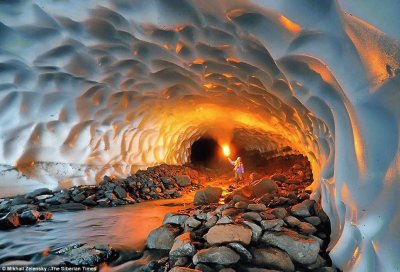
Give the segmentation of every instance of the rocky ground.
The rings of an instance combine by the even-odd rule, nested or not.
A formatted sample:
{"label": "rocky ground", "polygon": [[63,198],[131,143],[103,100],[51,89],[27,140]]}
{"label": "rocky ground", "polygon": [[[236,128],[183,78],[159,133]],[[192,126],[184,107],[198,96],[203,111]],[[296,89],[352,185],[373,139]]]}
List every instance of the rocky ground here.
{"label": "rocky ground", "polygon": [[[288,168],[277,167],[277,171],[259,171],[251,174],[249,178],[241,184],[236,184],[228,188],[231,192],[223,197],[224,204],[217,204],[222,194],[222,189],[217,187],[207,187],[195,194],[194,203],[199,206],[193,209],[188,209],[176,214],[167,214],[164,219],[163,225],[151,232],[147,240],[147,247],[152,250],[162,250],[166,253],[165,257],[141,267],[141,271],[290,271],[337,271],[332,265],[326,250],[329,240],[330,228],[329,219],[321,208],[320,203],[310,199],[309,191],[305,188],[312,183],[312,174],[308,161],[301,157],[294,157],[295,163]],[[273,162],[279,164],[279,159]]]}
{"label": "rocky ground", "polygon": [[205,181],[206,177],[195,170],[185,166],[179,166],[159,165],[161,166],[151,167],[146,170],[139,170],[135,174],[124,179],[112,179],[107,176],[96,186],[79,186],[57,191],[52,191],[46,188],[38,189],[28,194],[5,198],[0,200],[0,230],[5,230],[15,228],[21,225],[31,225],[44,220],[49,220],[53,217],[51,212],[64,210],[71,211],[83,210],[94,207],[110,207],[138,203],[146,200],[176,198],[190,191],[200,189],[200,183]]}

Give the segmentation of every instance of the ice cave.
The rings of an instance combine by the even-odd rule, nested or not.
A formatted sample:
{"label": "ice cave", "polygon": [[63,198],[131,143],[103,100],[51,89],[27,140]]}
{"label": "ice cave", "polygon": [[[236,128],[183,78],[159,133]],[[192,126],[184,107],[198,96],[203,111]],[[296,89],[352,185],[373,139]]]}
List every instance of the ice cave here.
{"label": "ice cave", "polygon": [[328,252],[334,266],[344,271],[400,271],[400,204],[396,204],[400,193],[400,161],[399,138],[400,106],[400,2],[393,0],[217,0],[37,0],[19,1],[0,1],[0,197],[5,198],[45,187],[54,190],[76,186],[98,184],[106,174],[111,178],[122,178],[144,169],[162,164],[181,165],[192,162],[210,162],[220,146],[233,143],[243,149],[276,156],[289,154],[305,156],[310,163],[314,179],[309,188],[312,199],[321,199],[322,208],[329,217],[331,230]]}

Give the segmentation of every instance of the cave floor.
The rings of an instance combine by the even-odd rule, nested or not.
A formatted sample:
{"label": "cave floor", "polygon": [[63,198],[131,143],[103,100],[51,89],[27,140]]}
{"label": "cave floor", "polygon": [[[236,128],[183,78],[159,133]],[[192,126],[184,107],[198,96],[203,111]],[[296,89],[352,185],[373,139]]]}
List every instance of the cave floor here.
{"label": "cave floor", "polygon": [[[55,212],[52,221],[43,221],[33,226],[25,226],[4,232],[0,232],[0,266],[9,265],[58,265],[61,260],[60,256],[48,253],[75,243],[102,244],[108,244],[119,251],[121,256],[115,265],[117,270],[127,267],[134,268],[157,257],[157,253],[147,251],[140,260],[131,260],[145,250],[147,236],[154,229],[161,225],[166,213],[194,209],[193,201],[196,191],[191,191],[175,199],[166,199],[146,201],[137,204],[108,208],[95,208],[84,211],[68,212]],[[248,168],[244,176],[244,180],[237,184],[233,180],[233,174],[229,168],[222,167],[214,169],[196,168],[200,172],[205,173],[209,178],[200,185],[219,187],[223,189],[223,195],[250,182],[254,175],[261,177],[286,173],[297,163],[296,157],[271,159],[268,164],[258,167]]]}

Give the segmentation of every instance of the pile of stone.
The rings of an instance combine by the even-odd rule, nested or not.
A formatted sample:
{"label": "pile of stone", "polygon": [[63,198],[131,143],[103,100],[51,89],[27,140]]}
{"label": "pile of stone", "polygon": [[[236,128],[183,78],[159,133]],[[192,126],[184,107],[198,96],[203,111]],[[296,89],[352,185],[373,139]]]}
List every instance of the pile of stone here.
{"label": "pile of stone", "polygon": [[119,255],[115,249],[108,245],[92,245],[85,243],[78,243],[67,246],[52,253],[60,256],[62,260],[61,259],[60,265],[73,266],[97,266],[103,263],[109,263],[117,259]]}
{"label": "pile of stone", "polygon": [[185,166],[181,166],[159,165],[161,166],[151,167],[146,170],[139,170],[135,174],[123,179],[112,179],[106,175],[98,185],[88,186],[78,186],[54,192],[46,188],[38,189],[30,193],[0,200],[0,229],[4,230],[17,227],[23,224],[33,224],[42,220],[51,219],[52,215],[48,211],[66,210],[70,211],[83,210],[96,206],[107,207],[138,203],[146,200],[157,199],[167,199],[180,197],[183,193],[201,188],[198,181],[205,178],[197,171]]}
{"label": "pile of stone", "polygon": [[[329,241],[329,219],[318,204],[313,200],[309,200],[309,194],[302,189],[297,193],[284,191],[281,186],[286,181],[277,182],[271,179],[263,178],[249,185],[234,191],[225,198],[226,203],[222,205],[212,204],[206,205],[177,214],[167,214],[164,219],[163,225],[150,233],[147,240],[148,249],[157,249],[168,250],[168,257],[148,264],[155,271],[212,271],[335,271],[326,252],[327,245]],[[203,190],[213,191],[213,197],[220,192],[216,188],[210,187]],[[202,197],[203,203],[217,201]]]}

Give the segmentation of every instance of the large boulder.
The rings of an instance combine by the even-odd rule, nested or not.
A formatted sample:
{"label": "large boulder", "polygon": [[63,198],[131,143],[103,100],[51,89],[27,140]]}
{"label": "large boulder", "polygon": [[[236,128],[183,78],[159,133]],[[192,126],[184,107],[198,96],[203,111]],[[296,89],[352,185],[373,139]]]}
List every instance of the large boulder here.
{"label": "large boulder", "polygon": [[7,214],[4,217],[0,218],[0,229],[3,230],[14,228],[18,227],[20,225],[18,213],[11,212]]}
{"label": "large boulder", "polygon": [[315,263],[317,259],[320,246],[319,241],[313,238],[305,236],[291,230],[284,228],[281,232],[271,231],[267,231],[262,235],[261,240],[263,243],[277,247],[285,251],[289,254],[292,259],[299,263],[307,265]]}
{"label": "large boulder", "polygon": [[221,225],[216,225],[210,228],[206,235],[204,237],[210,245],[214,245],[230,243],[236,242],[240,243],[244,245],[249,245],[251,241],[252,235],[252,230],[246,226],[242,225],[228,224]]}
{"label": "large boulder", "polygon": [[163,220],[163,224],[171,224],[180,225],[183,227],[186,221],[189,217],[188,215],[182,214],[167,213],[164,218]]}
{"label": "large boulder", "polygon": [[272,268],[281,270],[287,272],[291,272],[295,271],[295,267],[292,261],[287,253],[278,249],[270,247],[272,248],[259,248],[253,250],[253,254],[254,258],[253,263],[258,266]]}
{"label": "large boulder", "polygon": [[179,186],[184,187],[191,185],[191,180],[189,176],[187,175],[182,175],[180,176],[176,176],[175,178],[176,182]]}
{"label": "large boulder", "polygon": [[207,205],[213,203],[218,203],[219,200],[222,194],[222,189],[218,187],[214,187],[208,186],[206,188],[197,192],[194,197],[194,204],[197,205]]}
{"label": "large boulder", "polygon": [[153,230],[149,235],[147,239],[147,244],[148,248],[153,249],[161,249],[170,250],[172,247],[174,243],[175,238],[181,233],[180,228],[169,224],[165,224],[158,228]]}
{"label": "large boulder", "polygon": [[257,181],[249,187],[254,197],[260,197],[267,193],[271,194],[273,193],[277,193],[279,189],[279,188],[275,181],[265,178],[264,178]]}
{"label": "large boulder", "polygon": [[195,265],[199,263],[210,263],[224,265],[229,265],[237,263],[240,259],[240,255],[233,250],[227,247],[223,246],[219,247],[214,247],[198,251],[193,257],[193,262]]}
{"label": "large boulder", "polygon": [[258,241],[261,236],[262,232],[262,228],[258,225],[253,222],[248,221],[244,221],[243,224],[247,225],[251,229],[252,233],[252,238],[250,239],[254,242],[258,242]]}

